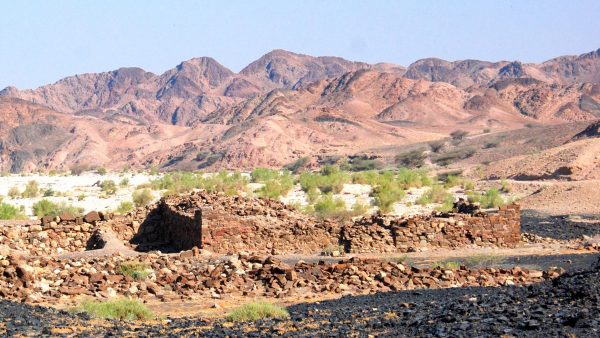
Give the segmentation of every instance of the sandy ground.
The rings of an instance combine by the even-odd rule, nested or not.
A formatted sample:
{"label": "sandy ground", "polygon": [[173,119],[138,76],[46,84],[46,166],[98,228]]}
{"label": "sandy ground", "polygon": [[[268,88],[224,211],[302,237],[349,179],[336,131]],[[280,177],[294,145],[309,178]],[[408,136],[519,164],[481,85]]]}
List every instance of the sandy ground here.
{"label": "sandy ground", "polygon": [[[54,196],[46,197],[41,196],[34,198],[20,198],[12,199],[5,197],[5,202],[9,203],[18,207],[24,206],[27,215],[33,217],[31,208],[33,204],[44,198],[57,203],[63,202],[81,208],[86,212],[94,210],[101,211],[108,211],[115,210],[122,201],[131,201],[131,195],[138,185],[146,183],[158,177],[143,173],[109,173],[102,175],[95,173],[88,172],[78,176],[49,176],[34,174],[25,176],[15,175],[0,177],[0,196],[7,196],[10,187],[16,187],[22,192],[29,181],[37,181],[41,192],[51,189],[55,192]],[[349,211],[357,203],[369,206],[368,213],[374,213],[378,210],[374,205],[374,198],[369,196],[372,189],[370,185],[356,184],[345,184],[340,194],[334,194],[334,198],[343,200]],[[425,188],[411,188],[407,190],[404,199],[394,205],[392,214],[403,216],[408,216],[432,212],[440,204],[420,205],[415,202],[429,189]],[[280,198],[284,203],[305,206],[309,203],[306,195],[298,184],[287,195]],[[93,186],[97,181],[112,180],[117,184],[118,189],[115,195],[105,196],[99,187]],[[456,198],[465,197],[464,193],[459,187],[448,189]],[[248,187],[250,191],[255,191],[264,185],[260,183],[249,183]],[[163,191],[153,191],[155,201],[162,195]],[[119,183],[125,179],[129,181],[127,186],[120,186]],[[491,181],[488,185],[497,187],[500,183]],[[249,177],[249,173],[243,173],[244,176]],[[521,191],[521,197],[525,196]]]}
{"label": "sandy ground", "polygon": [[[136,186],[148,182],[157,177],[142,173],[108,173],[105,175],[100,175],[96,173],[84,173],[79,176],[47,176],[35,174],[25,176],[15,175],[0,177],[0,195],[6,196],[11,187],[17,187],[22,192],[29,181],[35,180],[38,184],[41,191],[51,189],[55,192],[55,196],[45,197],[41,196],[34,198],[20,198],[12,199],[5,197],[5,202],[19,207],[24,205],[27,215],[32,216],[31,206],[35,203],[44,198],[52,201],[58,203],[64,202],[84,209],[84,213],[94,210],[103,211],[116,209],[122,201],[131,201],[131,196]],[[93,186],[97,181],[112,180],[117,184],[118,189],[115,195],[104,198],[101,190],[98,186]],[[124,179],[130,180],[127,186],[119,186],[119,183]],[[154,192],[155,200],[160,197],[158,192]],[[80,196],[84,197],[80,201]]]}

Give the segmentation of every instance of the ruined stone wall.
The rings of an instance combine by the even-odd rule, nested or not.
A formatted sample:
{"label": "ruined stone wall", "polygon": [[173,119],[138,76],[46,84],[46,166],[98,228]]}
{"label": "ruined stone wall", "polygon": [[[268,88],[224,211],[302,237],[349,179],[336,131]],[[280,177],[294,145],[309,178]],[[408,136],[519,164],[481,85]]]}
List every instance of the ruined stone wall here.
{"label": "ruined stone wall", "polygon": [[475,215],[455,213],[447,217],[419,216],[404,218],[376,215],[360,219],[351,225],[344,226],[341,231],[341,240],[344,244],[346,251],[356,253],[391,252],[405,252],[418,251],[428,247],[447,247],[452,248],[471,245],[483,246],[514,247],[520,241],[520,207],[514,204],[499,208],[498,213],[482,213]]}
{"label": "ruined stone wall", "polygon": [[[163,213],[164,220],[159,224],[166,232],[179,230],[178,222],[189,225],[193,222],[195,210],[202,210],[202,222],[201,233],[188,232],[184,235],[194,237],[196,247],[200,247],[198,240],[202,239],[202,248],[217,253],[229,254],[244,251],[258,253],[276,254],[293,253],[313,254],[318,253],[333,245],[338,245],[339,239],[339,226],[336,222],[315,220],[292,209],[279,201],[214,194],[200,192],[188,196],[172,197],[164,199],[160,202]],[[179,249],[190,249],[189,245]]]}
{"label": "ruined stone wall", "polygon": [[82,217],[76,217],[66,214],[56,217],[44,217],[40,220],[20,221],[3,221],[0,225],[0,244],[10,249],[25,252],[35,256],[39,256],[71,252],[86,251],[89,240],[96,229],[96,223],[108,219],[108,215],[96,212],[91,212]]}

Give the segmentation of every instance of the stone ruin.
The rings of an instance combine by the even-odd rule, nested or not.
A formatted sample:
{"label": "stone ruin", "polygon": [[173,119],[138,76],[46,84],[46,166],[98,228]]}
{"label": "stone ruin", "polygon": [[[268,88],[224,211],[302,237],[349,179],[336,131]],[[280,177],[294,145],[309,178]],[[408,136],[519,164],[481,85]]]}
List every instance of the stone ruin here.
{"label": "stone ruin", "polygon": [[0,227],[0,244],[38,256],[68,252],[76,252],[102,248],[107,244],[106,234],[111,234],[131,249],[143,252],[158,250],[168,253],[200,248],[218,254],[234,254],[242,251],[263,254],[320,254],[324,249],[342,246],[345,253],[386,253],[419,251],[437,247],[453,248],[467,246],[515,247],[520,241],[520,208],[515,204],[502,207],[498,210],[485,212],[463,201],[456,202],[454,213],[422,215],[407,218],[381,215],[370,215],[345,224],[332,220],[319,220],[305,215],[278,201],[272,200],[196,192],[189,195],[162,198],[158,203],[143,208],[139,208],[124,217],[92,211],[83,217],[64,215],[57,217],[45,217],[41,221],[7,225]]}

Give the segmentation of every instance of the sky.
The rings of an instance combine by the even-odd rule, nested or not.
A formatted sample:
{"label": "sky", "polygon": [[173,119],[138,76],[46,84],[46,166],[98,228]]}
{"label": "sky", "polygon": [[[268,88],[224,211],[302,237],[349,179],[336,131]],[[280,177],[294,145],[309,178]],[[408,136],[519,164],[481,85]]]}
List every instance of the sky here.
{"label": "sky", "polygon": [[585,53],[600,48],[600,0],[516,0],[512,1],[454,0],[395,1],[375,0],[329,0],[277,1],[257,0],[197,1],[113,0],[91,1],[40,1],[0,0],[0,89],[10,85],[23,89],[45,85],[74,74],[108,71],[122,67],[135,66],[159,74],[192,57],[210,56],[235,72],[275,48],[316,56],[331,55],[368,63],[385,62],[407,65],[421,58],[436,57],[448,60],[475,59],[494,61],[505,60],[520,60],[524,62],[540,62],[556,56]]}

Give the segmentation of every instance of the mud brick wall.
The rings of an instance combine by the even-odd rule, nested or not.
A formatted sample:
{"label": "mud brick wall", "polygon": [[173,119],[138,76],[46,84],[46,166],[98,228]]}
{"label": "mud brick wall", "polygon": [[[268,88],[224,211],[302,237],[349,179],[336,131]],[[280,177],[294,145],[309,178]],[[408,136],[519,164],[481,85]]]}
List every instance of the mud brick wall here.
{"label": "mud brick wall", "polygon": [[187,250],[195,247],[202,248],[202,226],[201,215],[188,214],[177,210],[171,206],[163,202],[159,206],[162,217],[160,224],[155,229],[155,241],[164,241],[178,250]]}
{"label": "mud brick wall", "polygon": [[353,224],[343,227],[340,235],[346,251],[356,253],[391,252],[408,252],[417,251],[429,247],[447,247],[452,248],[471,245],[481,246],[514,247],[520,241],[520,207],[514,204],[499,208],[498,213],[482,213],[478,215],[461,214],[457,213],[447,217],[417,216],[409,218],[404,218],[381,216],[376,215],[360,219]]}

